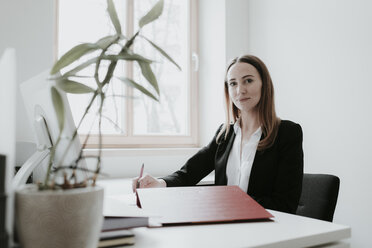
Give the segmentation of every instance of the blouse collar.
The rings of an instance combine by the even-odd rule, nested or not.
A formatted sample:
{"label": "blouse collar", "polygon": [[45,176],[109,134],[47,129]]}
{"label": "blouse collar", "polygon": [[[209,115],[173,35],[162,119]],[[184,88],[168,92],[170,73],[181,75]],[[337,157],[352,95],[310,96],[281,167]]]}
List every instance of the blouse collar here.
{"label": "blouse collar", "polygon": [[[238,118],[236,122],[235,122],[233,127],[234,129],[235,134],[236,134],[241,131],[240,122],[240,118]],[[254,135],[259,134],[261,135],[262,134],[262,130],[260,125],[257,130],[252,134]]]}

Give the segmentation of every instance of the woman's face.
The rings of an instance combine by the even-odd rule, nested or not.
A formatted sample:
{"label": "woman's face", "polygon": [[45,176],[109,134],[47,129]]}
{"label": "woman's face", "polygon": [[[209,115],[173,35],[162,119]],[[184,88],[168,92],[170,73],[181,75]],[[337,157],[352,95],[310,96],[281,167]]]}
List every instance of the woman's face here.
{"label": "woman's face", "polygon": [[246,63],[241,63],[239,62],[231,66],[227,74],[227,80],[228,90],[230,98],[234,104],[240,111],[245,112],[250,112],[254,111],[256,107],[260,100],[261,95],[262,81],[260,76],[258,72],[255,67],[250,64]]}

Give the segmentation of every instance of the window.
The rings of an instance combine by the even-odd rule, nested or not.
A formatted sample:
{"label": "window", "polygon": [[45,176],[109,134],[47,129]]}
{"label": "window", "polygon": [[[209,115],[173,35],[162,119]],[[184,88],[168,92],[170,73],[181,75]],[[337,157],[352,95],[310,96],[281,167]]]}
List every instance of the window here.
{"label": "window", "polygon": [[[138,93],[136,89],[128,88],[118,80],[111,84],[109,97],[104,108],[104,118],[102,122],[103,147],[191,147],[197,145],[197,70],[195,58],[197,59],[196,0],[165,0],[163,12],[159,19],[144,27],[141,34],[151,40],[167,52],[181,67],[182,71],[178,70],[173,64],[166,60],[143,39],[134,45],[134,50],[157,62],[152,64],[152,68],[158,80],[160,89],[160,102],[155,101]],[[106,0],[64,0],[58,2],[58,34],[57,57],[61,56],[75,45],[85,42],[94,42],[106,35],[113,34],[115,31],[106,12]],[[122,25],[123,33],[130,38],[138,28],[138,20],[150,10],[157,0],[120,0],[114,1],[118,15]],[[91,112],[78,130],[83,143],[90,129],[92,134],[89,139],[87,147],[98,147],[98,129],[95,123],[95,113]],[[89,96],[68,95],[76,125],[80,119],[89,100]],[[127,62],[118,65],[114,75],[131,77],[138,82],[144,81],[136,63]],[[94,67],[88,68],[81,72],[82,76],[93,71]],[[88,77],[84,79],[86,84],[90,84]]]}

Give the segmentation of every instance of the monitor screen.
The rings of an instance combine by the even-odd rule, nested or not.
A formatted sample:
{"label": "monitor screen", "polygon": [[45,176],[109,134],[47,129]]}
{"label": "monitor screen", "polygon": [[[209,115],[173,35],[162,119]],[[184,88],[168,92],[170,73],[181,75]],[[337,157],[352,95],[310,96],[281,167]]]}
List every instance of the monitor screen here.
{"label": "monitor screen", "polygon": [[[26,81],[21,84],[21,93],[32,128],[34,132],[38,151],[50,150],[53,145],[55,145],[60,131],[57,116],[52,102],[51,87],[56,83],[49,79],[49,71],[45,71]],[[77,135],[72,142],[70,142],[75,131],[75,126],[66,94],[59,90],[59,92],[62,98],[65,111],[65,122],[61,140],[57,147],[54,162],[54,166],[63,165],[71,165],[78,158],[80,151],[81,145]],[[47,171],[48,159],[45,159],[43,164],[37,167],[34,171],[34,181],[43,181]],[[79,164],[80,167],[86,167],[84,159]],[[77,176],[85,176],[85,173],[80,172]],[[57,174],[57,178],[64,176],[61,174]]]}

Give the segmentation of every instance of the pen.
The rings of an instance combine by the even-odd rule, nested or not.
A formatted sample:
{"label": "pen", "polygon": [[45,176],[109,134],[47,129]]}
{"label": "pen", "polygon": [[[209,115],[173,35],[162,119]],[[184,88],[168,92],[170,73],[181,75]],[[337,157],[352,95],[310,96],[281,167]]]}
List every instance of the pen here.
{"label": "pen", "polygon": [[141,168],[139,177],[137,181],[136,188],[139,188],[140,184],[139,186],[139,180],[143,175],[144,167],[144,163],[143,163]]}

